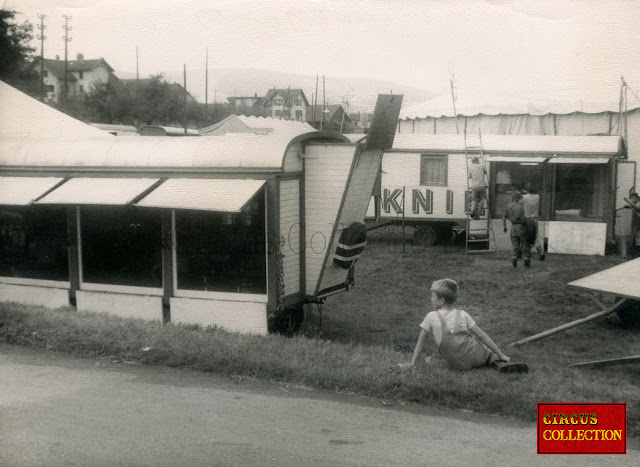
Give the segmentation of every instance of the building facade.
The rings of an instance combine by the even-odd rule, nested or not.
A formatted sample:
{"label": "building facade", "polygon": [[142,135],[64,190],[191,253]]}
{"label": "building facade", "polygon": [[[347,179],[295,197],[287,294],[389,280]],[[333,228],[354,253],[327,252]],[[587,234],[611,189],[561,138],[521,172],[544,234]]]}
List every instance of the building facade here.
{"label": "building facade", "polygon": [[[113,82],[118,80],[114,73],[114,69],[102,58],[85,60],[83,54],[77,54],[76,60],[68,60],[66,67],[66,75],[67,97],[73,97],[79,96],[89,91],[92,86],[101,83]],[[43,78],[45,89],[45,100],[48,102],[56,102],[61,100],[64,94],[65,80],[65,61],[56,56],[56,59],[44,59],[44,63],[42,67]],[[39,73],[41,69],[40,59],[36,58],[34,62],[34,67]]]}

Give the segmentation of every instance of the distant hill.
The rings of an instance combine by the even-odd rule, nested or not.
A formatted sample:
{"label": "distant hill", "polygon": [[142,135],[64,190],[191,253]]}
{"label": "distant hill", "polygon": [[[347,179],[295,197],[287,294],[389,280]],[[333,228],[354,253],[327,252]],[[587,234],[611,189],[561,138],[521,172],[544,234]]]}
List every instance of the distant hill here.
{"label": "distant hill", "polygon": [[[311,105],[312,94],[316,94],[316,76],[248,68],[249,69],[229,69],[209,70],[209,90],[208,101],[226,102],[226,98],[232,96],[264,96],[269,88],[302,88]],[[344,98],[351,99],[349,112],[373,111],[378,93],[404,94],[403,107],[420,103],[435,96],[433,92],[388,81],[365,78],[352,78],[325,76],[325,94],[328,104],[341,104]],[[187,70],[187,88],[193,97],[201,102],[205,102],[205,69]],[[162,73],[168,81],[183,84],[183,71],[167,71]],[[318,80],[318,104],[322,104],[322,74]],[[135,73],[117,72],[117,76],[124,79],[135,78]]]}

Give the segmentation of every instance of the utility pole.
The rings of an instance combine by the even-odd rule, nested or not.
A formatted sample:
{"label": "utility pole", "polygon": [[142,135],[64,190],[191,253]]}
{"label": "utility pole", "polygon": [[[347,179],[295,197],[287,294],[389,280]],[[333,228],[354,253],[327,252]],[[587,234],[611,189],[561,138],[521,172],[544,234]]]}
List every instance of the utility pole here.
{"label": "utility pole", "polygon": [[206,48],[205,65],[205,121],[208,121],[208,47]]}
{"label": "utility pole", "polygon": [[184,133],[186,137],[187,135],[188,113],[187,110],[187,91],[186,64],[183,65],[184,69],[184,106],[185,114]]}
{"label": "utility pole", "polygon": [[66,103],[67,105],[68,91],[68,43],[73,39],[69,36],[69,32],[73,28],[67,24],[72,17],[67,15],[62,15],[65,19],[65,24],[63,28],[65,31],[65,35],[63,38],[65,42],[65,47],[64,70],[64,83],[63,102],[66,107]]}
{"label": "utility pole", "polygon": [[325,85],[325,77],[323,74],[323,108],[321,122],[320,129],[323,130],[324,122],[325,118],[326,106]]}
{"label": "utility pole", "polygon": [[40,33],[37,37],[41,42],[40,65],[40,74],[41,96],[41,101],[43,102],[45,101],[44,74],[44,40],[47,38],[44,34],[44,30],[46,27],[44,24],[44,18],[46,18],[46,15],[38,14],[38,18],[40,18],[40,24],[38,27]]}
{"label": "utility pole", "polygon": [[139,61],[138,46],[136,46],[136,84],[139,84]]}
{"label": "utility pole", "polygon": [[312,109],[313,109],[312,114],[312,121],[315,129],[316,122],[315,118],[316,106],[317,108],[318,93],[318,73],[316,76],[315,99],[315,101],[314,101]]}

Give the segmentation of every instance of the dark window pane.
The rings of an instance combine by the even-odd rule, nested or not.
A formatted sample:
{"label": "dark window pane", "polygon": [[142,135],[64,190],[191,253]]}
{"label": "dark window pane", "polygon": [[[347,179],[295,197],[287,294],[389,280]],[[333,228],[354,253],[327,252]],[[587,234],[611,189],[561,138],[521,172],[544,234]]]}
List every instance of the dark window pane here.
{"label": "dark window pane", "polygon": [[0,276],[66,281],[69,280],[68,253],[66,242],[67,238],[67,220],[65,208],[42,206],[16,207],[0,206]]}
{"label": "dark window pane", "polygon": [[264,189],[260,191],[242,212],[236,214],[200,211],[176,211],[176,235],[178,288],[189,290],[266,294],[266,277]]}
{"label": "dark window pane", "polygon": [[529,186],[535,188],[542,197],[543,181],[543,173],[542,164],[528,165],[523,165],[518,162],[493,162],[495,192],[494,199],[490,201],[493,216],[502,218],[506,205],[510,203],[512,195],[516,190],[522,190]]}
{"label": "dark window pane", "polygon": [[605,193],[607,188],[606,165],[600,164],[556,164],[556,191],[554,211],[556,216],[574,216],[588,218],[602,218],[604,211]]}
{"label": "dark window pane", "polygon": [[124,207],[82,207],[81,212],[81,222],[83,282],[117,285],[151,287],[162,287],[161,236],[161,219],[159,210]]}

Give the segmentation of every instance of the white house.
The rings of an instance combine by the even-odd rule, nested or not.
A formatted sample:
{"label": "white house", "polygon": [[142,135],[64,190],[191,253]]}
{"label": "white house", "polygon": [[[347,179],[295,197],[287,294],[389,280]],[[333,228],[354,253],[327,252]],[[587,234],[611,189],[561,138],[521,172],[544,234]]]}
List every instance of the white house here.
{"label": "white house", "polygon": [[256,104],[260,106],[265,112],[265,117],[269,117],[288,120],[303,121],[307,121],[307,110],[309,103],[302,89],[274,89],[269,90],[264,98]]}
{"label": "white house", "polygon": [[[92,85],[99,83],[105,83],[118,80],[114,73],[113,68],[102,58],[85,60],[83,54],[77,54],[77,60],[67,60],[67,75],[68,97],[76,96],[89,91]],[[56,55],[56,59],[44,59],[43,76],[47,101],[59,101],[63,94],[65,82],[65,62]],[[33,67],[39,72],[41,69],[40,58],[36,57]]]}

